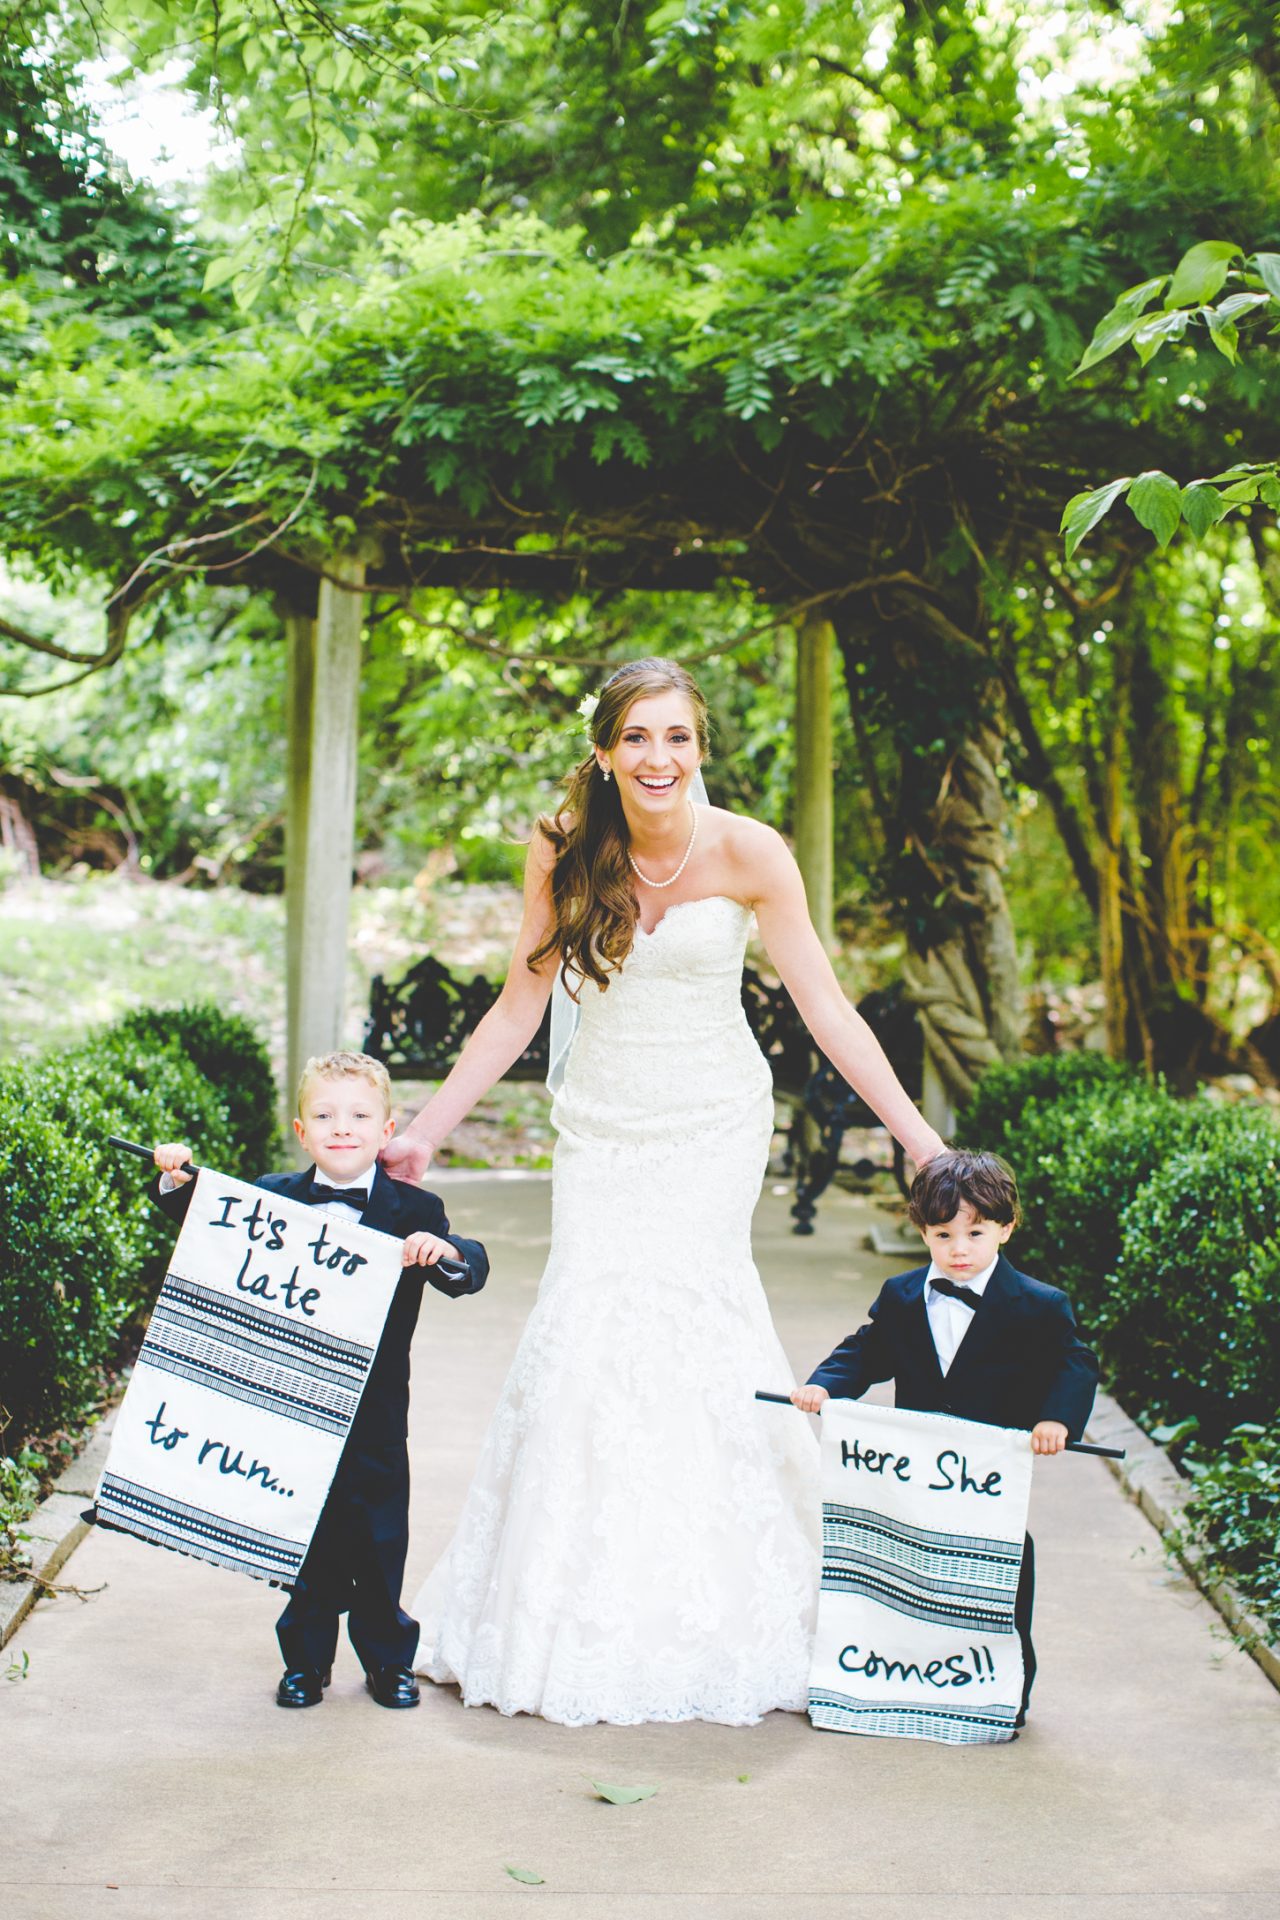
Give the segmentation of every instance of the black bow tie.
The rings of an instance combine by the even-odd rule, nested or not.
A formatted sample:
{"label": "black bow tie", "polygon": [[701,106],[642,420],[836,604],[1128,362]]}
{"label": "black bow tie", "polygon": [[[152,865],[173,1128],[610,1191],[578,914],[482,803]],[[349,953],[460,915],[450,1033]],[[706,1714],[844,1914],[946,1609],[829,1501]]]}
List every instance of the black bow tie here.
{"label": "black bow tie", "polygon": [[944,1277],[932,1277],[928,1284],[937,1292],[957,1300],[970,1309],[975,1311],[981,1303],[982,1295],[969,1288],[961,1286]]}
{"label": "black bow tie", "polygon": [[363,1210],[368,1206],[370,1197],[368,1188],[351,1188],[337,1189],[318,1182],[314,1183],[308,1197],[311,1204],[318,1204],[336,1201]]}

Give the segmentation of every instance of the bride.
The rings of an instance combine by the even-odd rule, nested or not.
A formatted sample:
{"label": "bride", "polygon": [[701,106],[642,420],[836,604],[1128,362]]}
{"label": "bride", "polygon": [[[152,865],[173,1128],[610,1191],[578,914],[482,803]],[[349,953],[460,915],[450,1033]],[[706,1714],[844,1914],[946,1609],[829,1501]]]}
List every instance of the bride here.
{"label": "bride", "polygon": [[782,838],[765,824],[693,802],[708,741],[707,707],[691,675],[672,661],[643,660],[621,667],[604,686],[592,721],[593,751],[571,776],[564,808],[536,831],[527,859],[524,916],[505,986],[438,1092],[382,1157],[395,1178],[420,1179],[437,1145],[533,1040],[559,970],[581,1010],[555,1101],[552,1241],[544,1276],[491,1425],[453,1542],[414,1603],[425,1625],[419,1671],[461,1688],[463,1700],[573,1725],[697,1719],[750,1725],[771,1709],[804,1710],[819,1570],[816,1446],[808,1425],[757,1405],[753,1389],[792,1382],[751,1255],[750,1228],[774,1127],[771,1076],[741,1009],[741,968],[753,913],[767,951],[816,1041],[918,1163],[940,1149],[864,1022],[845,1000],[809,919],[801,876]]}

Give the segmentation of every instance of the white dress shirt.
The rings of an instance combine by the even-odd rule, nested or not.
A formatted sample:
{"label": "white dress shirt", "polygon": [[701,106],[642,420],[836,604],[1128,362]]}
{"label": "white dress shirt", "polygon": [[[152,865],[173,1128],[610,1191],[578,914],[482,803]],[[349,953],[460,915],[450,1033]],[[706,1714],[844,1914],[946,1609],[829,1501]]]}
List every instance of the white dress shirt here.
{"label": "white dress shirt", "polygon": [[[929,1324],[941,1372],[946,1376],[974,1317],[974,1310],[961,1301],[935,1290],[930,1283],[936,1276],[947,1277],[936,1263],[931,1261],[926,1283],[925,1300]],[[983,1293],[999,1259],[999,1255],[979,1274],[956,1283],[979,1295]]]}

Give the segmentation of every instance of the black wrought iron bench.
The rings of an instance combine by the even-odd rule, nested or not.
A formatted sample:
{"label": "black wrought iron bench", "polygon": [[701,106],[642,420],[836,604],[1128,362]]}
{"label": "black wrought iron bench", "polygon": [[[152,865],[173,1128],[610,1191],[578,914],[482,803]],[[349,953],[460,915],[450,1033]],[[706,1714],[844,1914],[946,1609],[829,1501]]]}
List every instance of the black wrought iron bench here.
{"label": "black wrought iron bench", "polygon": [[[791,1108],[786,1164],[796,1183],[792,1211],[797,1235],[812,1234],[817,1201],[835,1176],[846,1131],[880,1127],[876,1117],[826,1058],[818,1053],[786,990],[748,968],[743,975],[743,1002],[748,1024],[770,1065],[777,1097]],[[373,981],[364,1049],[384,1063],[393,1078],[438,1079],[447,1075],[467,1038],[497,997],[499,985],[478,974],[465,981],[429,955],[391,984],[379,975]],[[919,1098],[923,1056],[919,1024],[900,987],[868,994],[858,1005],[912,1097]],[[508,1073],[512,1079],[544,1080],[548,1068],[549,1013],[533,1040]],[[893,1141],[891,1163],[899,1185],[905,1188],[902,1150]],[[862,1157],[849,1171],[863,1180],[879,1169],[874,1161]]]}

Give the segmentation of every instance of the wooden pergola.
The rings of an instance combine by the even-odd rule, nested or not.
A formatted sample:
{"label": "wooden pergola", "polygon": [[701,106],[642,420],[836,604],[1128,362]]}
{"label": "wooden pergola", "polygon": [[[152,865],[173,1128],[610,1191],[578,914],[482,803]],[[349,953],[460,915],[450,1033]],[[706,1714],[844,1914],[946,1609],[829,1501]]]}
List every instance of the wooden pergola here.
{"label": "wooden pergola", "polygon": [[687,547],[647,527],[640,547],[595,541],[528,551],[516,543],[521,528],[466,528],[467,540],[448,547],[390,539],[384,525],[342,553],[306,561],[277,557],[252,571],[255,583],[273,589],[286,629],[288,768],[286,772],[286,963],[288,967],[288,1090],[290,1098],[305,1059],[344,1043],[347,930],[355,848],[361,645],[368,599],[438,588],[521,591],[548,598],[625,590],[707,594],[736,581],[766,604],[776,601],[779,626],[793,625],[796,650],[796,792],[796,853],[821,940],[833,942],[833,628],[823,609],[824,593],[783,593],[783,577],[761,580],[745,549]]}
{"label": "wooden pergola", "polygon": [[[284,612],[287,647],[287,785],[285,871],[287,939],[287,1048],[289,1097],[306,1058],[343,1044],[348,926],[355,849],[359,694],[362,634],[368,596],[438,586],[536,591],[542,594],[645,588],[698,593],[712,591],[738,575],[740,564],[715,553],[670,554],[664,566],[623,566],[616,555],[563,552],[495,555],[456,550],[416,556],[426,563],[411,582],[382,563],[374,546],[328,558],[313,576],[291,568],[273,582]],[[818,608],[795,617],[796,848],[815,925],[827,945],[833,940],[833,758],[831,713],[834,649],[833,626]],[[779,607],[779,625],[787,624],[787,610]]]}

